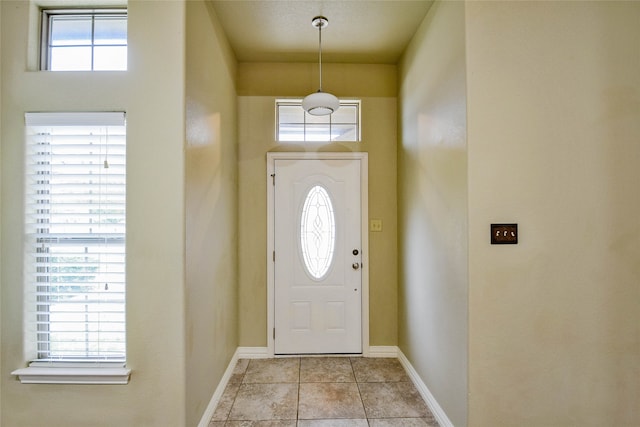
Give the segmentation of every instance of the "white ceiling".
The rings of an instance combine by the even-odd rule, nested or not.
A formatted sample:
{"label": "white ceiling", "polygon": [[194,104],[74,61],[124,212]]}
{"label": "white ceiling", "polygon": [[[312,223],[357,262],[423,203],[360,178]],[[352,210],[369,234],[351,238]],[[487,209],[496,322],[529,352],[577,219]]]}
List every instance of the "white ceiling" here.
{"label": "white ceiling", "polygon": [[311,25],[312,19],[320,14],[329,20],[329,25],[322,32],[322,43],[323,61],[342,63],[372,63],[395,64],[421,23],[433,1],[428,0],[210,0],[239,62],[316,62],[318,58],[318,30]]}

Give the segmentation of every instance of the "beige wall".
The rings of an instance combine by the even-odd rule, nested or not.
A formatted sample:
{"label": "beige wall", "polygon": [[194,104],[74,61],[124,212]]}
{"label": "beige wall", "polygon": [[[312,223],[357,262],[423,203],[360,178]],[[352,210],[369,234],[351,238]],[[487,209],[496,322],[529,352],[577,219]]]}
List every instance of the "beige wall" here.
{"label": "beige wall", "polygon": [[201,1],[188,1],[186,9],[186,174],[185,178],[186,210],[186,426],[195,426],[201,418],[237,347],[237,169],[235,72],[236,64],[210,3]]}
{"label": "beige wall", "polygon": [[369,152],[369,217],[383,219],[384,232],[370,233],[370,345],[397,345],[397,295],[396,210],[396,71],[394,66],[378,65],[326,64],[323,68],[323,87],[337,96],[362,98],[362,143],[348,143],[307,146],[276,144],[274,140],[275,97],[303,97],[317,89],[317,64],[240,64],[238,69],[239,117],[239,295],[240,346],[267,346],[266,244],[266,152],[271,151],[363,151]]}
{"label": "beige wall", "polygon": [[[185,281],[184,146],[185,135],[184,114],[184,35],[185,7],[182,1],[161,2],[129,1],[129,72],[75,73],[27,72],[28,1],[1,1],[2,21],[2,97],[1,112],[2,174],[1,249],[2,253],[1,368],[2,426],[55,426],[180,426],[185,424]],[[22,342],[22,252],[24,111],[78,111],[82,110],[123,110],[127,112],[128,143],[127,246],[127,281],[128,365],[133,371],[130,384],[117,386],[21,385],[9,372],[26,365]]]}
{"label": "beige wall", "polygon": [[402,59],[400,69],[401,134],[398,154],[399,164],[399,233],[400,237],[399,346],[455,426],[465,426],[467,421],[467,353],[468,241],[466,111],[464,16],[466,6],[461,2],[435,2]]}
{"label": "beige wall", "polygon": [[[640,169],[640,2],[471,2],[467,4],[466,29],[468,81],[470,339],[469,344],[469,426],[631,426],[640,424],[640,198],[638,188]],[[489,246],[488,224],[501,221],[519,222],[520,242],[517,246]]]}
{"label": "beige wall", "polygon": [[[0,343],[1,343],[2,319],[1,312],[2,314],[2,279],[1,281],[2,273],[2,260],[1,256],[2,252],[2,248],[0,243]],[[3,202],[2,193],[3,195],[2,186],[3,180],[0,172],[0,221],[2,217],[2,208]],[[2,41],[4,40],[2,28],[2,9],[0,6],[0,52],[3,50],[2,45]],[[0,53],[0,100],[2,100],[2,56]],[[1,148],[2,134],[2,102],[0,102],[0,146]],[[2,388],[0,383],[0,423],[2,419]],[[1,344],[0,345],[0,368],[2,365],[2,357]],[[0,148],[0,166],[2,163],[2,151]],[[2,241],[2,227],[0,227],[0,242]]]}
{"label": "beige wall", "polygon": [[[640,198],[635,187],[640,177],[640,147],[640,4],[628,2],[482,2],[456,3],[436,2],[404,57],[400,70],[401,144],[399,155],[400,244],[399,343],[454,425],[476,426],[605,425],[636,425],[639,419],[640,293]],[[488,232],[490,222],[519,222],[521,242],[516,246],[490,246]],[[468,355],[463,339],[468,333]],[[468,332],[466,297],[468,288]],[[465,375],[468,362],[468,386]]]}

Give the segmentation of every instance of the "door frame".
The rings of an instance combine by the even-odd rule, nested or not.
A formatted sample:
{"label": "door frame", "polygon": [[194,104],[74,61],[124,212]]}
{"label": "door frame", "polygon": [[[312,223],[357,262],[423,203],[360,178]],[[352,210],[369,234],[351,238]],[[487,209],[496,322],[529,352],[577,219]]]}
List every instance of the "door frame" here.
{"label": "door frame", "polygon": [[360,160],[361,222],[362,256],[361,313],[362,355],[366,357],[369,353],[369,246],[368,223],[368,153],[364,152],[267,152],[267,253],[267,342],[268,356],[275,357],[273,332],[275,325],[274,317],[275,301],[275,272],[273,256],[274,250],[274,222],[275,218],[274,205],[275,192],[273,183],[275,168],[275,160]]}

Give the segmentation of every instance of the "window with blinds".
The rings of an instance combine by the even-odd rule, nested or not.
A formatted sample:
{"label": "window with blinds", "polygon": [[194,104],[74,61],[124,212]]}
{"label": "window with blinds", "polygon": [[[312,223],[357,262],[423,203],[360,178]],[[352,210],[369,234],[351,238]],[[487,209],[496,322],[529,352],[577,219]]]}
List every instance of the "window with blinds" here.
{"label": "window with blinds", "polygon": [[124,361],[126,352],[125,304],[126,160],[125,113],[27,113],[25,227],[26,328],[28,349],[40,361]]}

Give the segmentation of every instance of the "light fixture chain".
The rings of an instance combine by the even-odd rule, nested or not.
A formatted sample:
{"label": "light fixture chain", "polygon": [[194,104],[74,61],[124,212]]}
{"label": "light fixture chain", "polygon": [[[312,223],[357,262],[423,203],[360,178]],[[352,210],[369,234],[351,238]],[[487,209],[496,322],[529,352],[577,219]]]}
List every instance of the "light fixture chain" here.
{"label": "light fixture chain", "polygon": [[322,22],[319,26],[319,91],[322,91],[322,29],[323,25]]}

